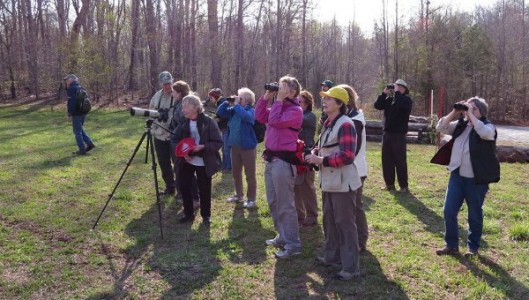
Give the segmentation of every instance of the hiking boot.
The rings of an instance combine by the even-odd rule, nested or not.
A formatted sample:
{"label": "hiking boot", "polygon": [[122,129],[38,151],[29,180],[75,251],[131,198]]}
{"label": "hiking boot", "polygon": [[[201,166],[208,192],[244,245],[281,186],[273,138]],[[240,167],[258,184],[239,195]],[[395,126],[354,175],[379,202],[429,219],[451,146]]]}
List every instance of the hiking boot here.
{"label": "hiking boot", "polygon": [[276,258],[283,259],[284,259],[297,255],[301,254],[301,252],[300,250],[288,249],[283,249],[285,250],[280,250],[275,253]]}
{"label": "hiking boot", "polygon": [[88,152],[92,150],[96,147],[94,144],[91,144],[87,146],[86,151],[87,152]]}
{"label": "hiking boot", "polygon": [[400,188],[399,193],[409,193],[409,188],[407,187],[402,187],[404,188]]}
{"label": "hiking boot", "polygon": [[455,255],[459,254],[459,252],[458,248],[451,248],[447,246],[444,247],[444,248],[436,250],[436,254],[440,256],[447,255]]}
{"label": "hiking boot", "polygon": [[315,258],[316,262],[321,265],[327,267],[341,267],[341,263],[335,262],[337,263],[332,263],[327,261],[324,257],[319,256]]}
{"label": "hiking boot", "polygon": [[184,224],[184,223],[193,222],[194,220],[194,216],[183,216],[183,217],[179,219],[179,223]]}
{"label": "hiking boot", "polygon": [[159,193],[162,195],[174,195],[175,193],[175,188],[173,187],[167,187],[162,191]]}
{"label": "hiking boot", "polygon": [[477,257],[479,254],[478,249],[468,249],[468,251],[463,255],[467,258]]}
{"label": "hiking boot", "polygon": [[394,185],[387,185],[381,188],[381,190],[391,191],[390,192],[396,191],[396,189]]}
{"label": "hiking boot", "polygon": [[341,271],[337,273],[332,277],[335,279],[345,281],[349,280],[355,277],[359,276],[359,273],[352,273],[347,271],[341,270]]}
{"label": "hiking boot", "polygon": [[87,154],[86,150],[82,151],[83,150],[79,150],[75,152],[72,153],[75,155],[85,155]]}

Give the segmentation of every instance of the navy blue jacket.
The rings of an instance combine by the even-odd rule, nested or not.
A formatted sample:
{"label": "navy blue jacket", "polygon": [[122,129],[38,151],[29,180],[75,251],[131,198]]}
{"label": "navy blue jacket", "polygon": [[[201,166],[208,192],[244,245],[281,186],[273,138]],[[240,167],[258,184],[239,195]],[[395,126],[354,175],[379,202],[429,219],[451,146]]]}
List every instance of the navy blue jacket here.
{"label": "navy blue jacket", "polygon": [[82,113],[78,112],[77,93],[78,94],[80,87],[79,83],[77,81],[73,81],[69,86],[67,89],[67,96],[68,98],[67,103],[67,107],[68,115],[70,116],[79,115],[83,115]]}

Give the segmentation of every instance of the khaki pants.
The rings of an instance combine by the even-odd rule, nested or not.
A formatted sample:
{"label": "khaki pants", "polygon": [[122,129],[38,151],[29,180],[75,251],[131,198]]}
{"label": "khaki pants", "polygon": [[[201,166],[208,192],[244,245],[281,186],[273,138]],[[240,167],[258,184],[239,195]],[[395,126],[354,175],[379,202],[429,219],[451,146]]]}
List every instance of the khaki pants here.
{"label": "khaki pants", "polygon": [[298,216],[298,221],[300,224],[304,224],[308,225],[317,223],[318,211],[317,197],[314,185],[315,175],[315,171],[309,171],[305,173],[297,176],[296,181],[294,188],[295,198],[295,203]]}
{"label": "khaki pants", "polygon": [[256,200],[256,149],[244,149],[239,146],[231,146],[231,152],[232,174],[234,181],[236,195],[241,198],[243,197],[243,188],[242,169],[244,168],[247,186],[247,199],[254,201]]}
{"label": "khaki pants", "polygon": [[356,196],[355,200],[356,204],[356,223],[358,235],[358,239],[359,245],[361,251],[366,249],[367,245],[368,235],[368,225],[366,216],[362,201],[363,191],[363,187],[366,177],[362,177],[362,186],[356,190]]}
{"label": "khaki pants", "polygon": [[358,234],[356,226],[355,214],[356,206],[355,200],[356,196],[356,191],[343,192],[322,192],[323,206],[323,223],[325,239],[324,250],[324,254],[325,260],[331,263],[337,263],[341,262],[343,270],[355,274],[359,274],[359,257]]}

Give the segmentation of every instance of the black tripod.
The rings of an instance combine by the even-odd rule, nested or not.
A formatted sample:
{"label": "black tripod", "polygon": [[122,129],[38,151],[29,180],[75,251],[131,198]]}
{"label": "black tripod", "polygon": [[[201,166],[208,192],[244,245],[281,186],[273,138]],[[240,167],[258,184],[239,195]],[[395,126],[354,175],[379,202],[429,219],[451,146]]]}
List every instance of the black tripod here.
{"label": "black tripod", "polygon": [[154,178],[154,183],[155,187],[158,210],[159,223],[161,238],[163,239],[162,212],[158,182],[156,168],[157,165],[154,153],[154,148],[153,137],[151,131],[153,120],[146,120],[146,129],[138,143],[132,155],[128,161],[127,164],[114,188],[107,201],[100,213],[95,223],[91,229],[95,229],[104,211],[108,205],[126,172],[136,154],[145,138],[147,136],[146,152],[145,159],[145,163],[149,162],[148,161],[149,147],[150,144],[150,149],[152,161],[152,167]]}

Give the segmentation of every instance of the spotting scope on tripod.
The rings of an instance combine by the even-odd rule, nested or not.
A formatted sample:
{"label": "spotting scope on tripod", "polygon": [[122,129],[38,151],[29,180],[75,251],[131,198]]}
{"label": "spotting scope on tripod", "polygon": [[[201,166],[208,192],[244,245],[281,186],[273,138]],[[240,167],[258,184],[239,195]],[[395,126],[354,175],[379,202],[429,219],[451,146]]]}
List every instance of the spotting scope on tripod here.
{"label": "spotting scope on tripod", "polygon": [[[155,192],[156,190],[156,201],[158,209],[159,227],[162,240],[163,238],[162,209],[162,204],[160,199],[160,195],[158,183],[157,172],[157,166],[155,153],[154,148],[154,138],[152,134],[152,125],[154,120],[150,119],[146,121],[145,130],[135,148],[133,153],[127,163],[126,166],[117,182],[114,187],[92,228],[95,229],[100,219],[117,189],[130,165],[142,144],[145,139],[146,141],[146,146],[145,163],[148,163],[148,157],[150,151],[151,159],[151,166],[153,173]],[[131,110],[132,115],[133,110]]]}

